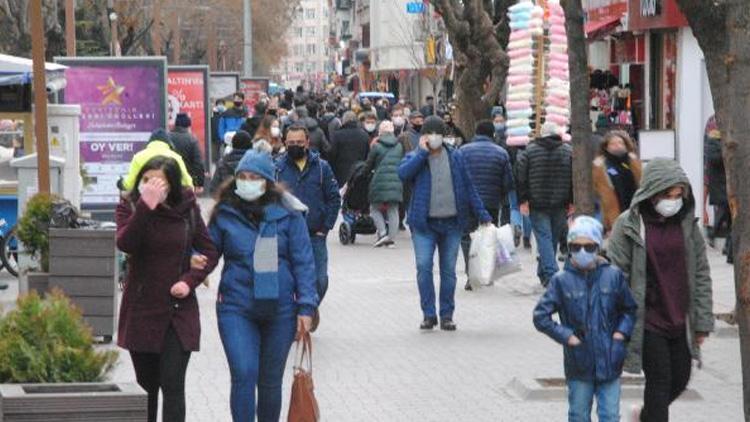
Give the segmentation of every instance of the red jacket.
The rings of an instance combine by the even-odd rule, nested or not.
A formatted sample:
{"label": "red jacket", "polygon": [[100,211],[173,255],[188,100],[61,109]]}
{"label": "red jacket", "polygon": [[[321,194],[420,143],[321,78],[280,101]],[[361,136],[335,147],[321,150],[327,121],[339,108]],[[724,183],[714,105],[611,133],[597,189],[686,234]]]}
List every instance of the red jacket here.
{"label": "red jacket", "polygon": [[[153,211],[141,200],[134,205],[127,199],[121,201],[116,210],[117,232],[117,245],[120,250],[129,254],[129,267],[120,309],[118,336],[118,345],[130,351],[158,353],[162,351],[165,334],[170,324],[173,326],[185,350],[198,351],[200,343],[200,329],[199,310],[195,290],[217,265],[218,253],[209,236],[194,195],[191,191],[185,190],[183,203],[171,209],[160,205]],[[177,299],[170,294],[171,287],[178,281],[185,281],[193,290],[185,299]],[[208,265],[201,271],[190,269],[190,256],[193,250],[208,257]]]}

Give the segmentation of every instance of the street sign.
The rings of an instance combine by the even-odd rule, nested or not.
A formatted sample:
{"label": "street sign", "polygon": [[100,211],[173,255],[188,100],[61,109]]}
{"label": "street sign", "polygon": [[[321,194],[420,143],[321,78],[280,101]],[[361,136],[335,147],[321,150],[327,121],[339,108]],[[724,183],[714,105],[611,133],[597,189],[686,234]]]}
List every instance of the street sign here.
{"label": "street sign", "polygon": [[406,4],[407,8],[407,13],[412,14],[420,14],[425,12],[425,6],[423,2],[411,2]]}

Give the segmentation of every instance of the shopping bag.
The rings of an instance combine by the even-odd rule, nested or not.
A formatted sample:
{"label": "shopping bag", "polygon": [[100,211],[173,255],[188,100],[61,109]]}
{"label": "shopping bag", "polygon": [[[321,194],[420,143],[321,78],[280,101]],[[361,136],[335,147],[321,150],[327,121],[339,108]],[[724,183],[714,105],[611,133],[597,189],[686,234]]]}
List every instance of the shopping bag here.
{"label": "shopping bag", "polygon": [[[314,392],[314,385],[312,375],[312,344],[310,334],[306,333],[297,341],[295,355],[300,357],[295,360],[294,373],[294,377],[291,394],[288,417],[288,422],[317,422],[321,419],[318,404]],[[301,355],[299,352],[300,343],[302,347]]]}
{"label": "shopping bag", "polygon": [[496,258],[497,238],[498,234],[497,229],[494,225],[482,225],[477,230],[470,234],[471,240],[471,245],[469,255],[469,282],[473,287],[477,287],[490,284],[492,280]]}
{"label": "shopping bag", "polygon": [[515,244],[513,237],[513,230],[511,225],[505,225],[497,229],[496,234],[496,243],[494,268],[491,282],[493,283],[504,276],[521,271],[522,268],[519,257],[516,255]]}

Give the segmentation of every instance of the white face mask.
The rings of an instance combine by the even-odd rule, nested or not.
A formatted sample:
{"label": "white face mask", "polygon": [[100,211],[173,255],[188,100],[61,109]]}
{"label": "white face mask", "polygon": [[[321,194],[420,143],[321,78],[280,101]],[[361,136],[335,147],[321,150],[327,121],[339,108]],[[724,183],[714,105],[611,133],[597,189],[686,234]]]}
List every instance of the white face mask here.
{"label": "white face mask", "polygon": [[239,178],[236,182],[236,186],[235,193],[242,199],[249,202],[254,201],[259,198],[265,193],[266,185],[265,180],[240,180]]}
{"label": "white face mask", "polygon": [[400,127],[404,126],[405,122],[405,121],[404,117],[398,116],[393,118],[393,124],[398,127]]}
{"label": "white face mask", "polygon": [[683,198],[679,198],[674,200],[664,199],[660,200],[656,205],[655,210],[661,215],[666,218],[671,217],[675,215],[680,211],[683,206]]}
{"label": "white face mask", "polygon": [[281,132],[279,127],[271,127],[270,132],[272,137],[279,137]]}
{"label": "white face mask", "polygon": [[432,134],[428,136],[428,144],[429,148],[435,150],[441,147],[443,143],[443,135]]}
{"label": "white face mask", "polygon": [[455,146],[456,142],[456,138],[452,137],[448,137],[444,138],[444,143],[451,146]]}
{"label": "white face mask", "polygon": [[365,124],[364,127],[367,132],[371,132],[375,131],[376,127],[376,124],[368,123],[369,124]]}

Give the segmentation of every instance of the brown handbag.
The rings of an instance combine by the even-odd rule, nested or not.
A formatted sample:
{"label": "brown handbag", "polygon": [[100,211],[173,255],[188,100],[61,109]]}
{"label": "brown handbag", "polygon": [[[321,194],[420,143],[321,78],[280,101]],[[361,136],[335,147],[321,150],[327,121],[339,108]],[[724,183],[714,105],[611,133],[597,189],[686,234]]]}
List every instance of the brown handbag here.
{"label": "brown handbag", "polygon": [[[288,418],[288,422],[318,422],[320,419],[319,407],[314,392],[314,385],[312,375],[312,344],[310,335],[306,332],[296,344],[295,358],[299,356],[295,361],[294,372],[294,379],[292,387]],[[301,355],[299,352],[301,342],[302,350]],[[306,363],[306,368],[302,366]]]}

